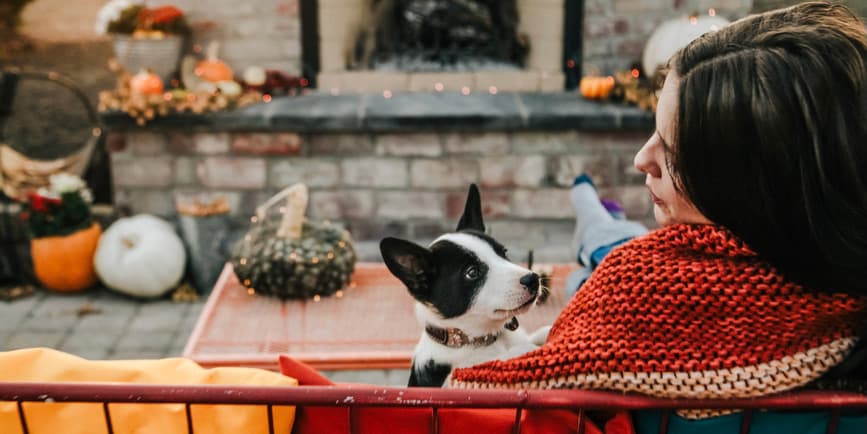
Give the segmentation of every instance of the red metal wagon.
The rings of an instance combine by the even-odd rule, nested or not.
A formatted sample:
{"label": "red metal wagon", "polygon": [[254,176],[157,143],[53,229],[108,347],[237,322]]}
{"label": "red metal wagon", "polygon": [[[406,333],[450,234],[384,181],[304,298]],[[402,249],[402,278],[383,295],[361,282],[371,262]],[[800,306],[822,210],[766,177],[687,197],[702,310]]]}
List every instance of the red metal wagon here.
{"label": "red metal wagon", "polygon": [[[327,407],[341,409],[349,422],[345,432],[352,433],[364,432],[363,413],[372,409],[391,408],[400,412],[423,411],[426,431],[431,433],[454,432],[446,427],[455,409],[502,409],[510,415],[510,432],[521,433],[527,421],[526,414],[539,411],[569,411],[577,417],[577,432],[585,432],[587,426],[582,420],[589,412],[657,409],[664,412],[657,432],[667,433],[670,412],[676,409],[743,409],[739,433],[749,433],[754,412],[768,410],[804,411],[827,410],[830,414],[825,432],[837,433],[841,413],[849,411],[867,411],[867,396],[851,393],[823,392],[804,392],[757,399],[709,400],[672,400],[625,395],[607,392],[568,390],[529,390],[507,391],[377,387],[363,388],[348,386],[321,387],[317,386],[280,387],[206,386],[140,385],[82,383],[0,383],[0,401],[17,402],[21,433],[30,434],[27,406],[30,402],[98,403],[102,406],[106,433],[115,434],[111,410],[114,405],[125,403],[141,405],[175,403],[184,405],[187,425],[178,432],[200,433],[193,422],[191,408],[200,405],[256,405],[265,407],[269,434],[275,433],[271,409],[276,406],[298,406],[298,410]],[[466,426],[466,432],[478,431],[479,427]],[[393,432],[402,432],[397,426]]]}

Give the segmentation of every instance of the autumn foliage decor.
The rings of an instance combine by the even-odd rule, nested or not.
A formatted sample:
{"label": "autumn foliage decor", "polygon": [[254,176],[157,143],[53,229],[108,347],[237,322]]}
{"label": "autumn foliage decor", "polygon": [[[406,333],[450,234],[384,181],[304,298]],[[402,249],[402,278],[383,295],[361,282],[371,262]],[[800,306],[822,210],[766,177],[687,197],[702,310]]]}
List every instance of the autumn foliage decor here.
{"label": "autumn foliage decor", "polygon": [[91,214],[92,195],[82,180],[76,176],[62,173],[51,176],[49,186],[28,194],[21,216],[27,223],[31,238],[31,252],[35,276],[44,287],[61,292],[73,292],[82,290],[93,285],[97,280],[93,264],[94,253],[101,233],[101,227],[93,221]]}

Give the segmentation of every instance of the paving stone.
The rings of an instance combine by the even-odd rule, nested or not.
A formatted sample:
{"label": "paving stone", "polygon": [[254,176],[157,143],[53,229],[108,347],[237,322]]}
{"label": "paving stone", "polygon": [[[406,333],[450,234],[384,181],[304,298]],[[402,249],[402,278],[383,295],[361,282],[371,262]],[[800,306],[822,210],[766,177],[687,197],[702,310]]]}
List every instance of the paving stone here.
{"label": "paving stone", "polygon": [[147,353],[155,351],[160,351],[165,352],[170,347],[175,334],[174,331],[164,331],[138,332],[129,330],[121,337],[114,348],[116,352],[132,353],[137,352]]}
{"label": "paving stone", "polygon": [[99,330],[89,329],[91,330],[82,330],[77,326],[63,342],[62,346],[74,348],[103,348],[110,349],[119,341],[124,329],[115,327],[113,328],[109,327]]}
{"label": "paving stone", "polygon": [[110,348],[106,347],[82,347],[82,348],[63,345],[59,348],[62,351],[67,352],[88,360],[103,360],[107,358]]}
{"label": "paving stone", "polygon": [[26,348],[41,347],[57,348],[67,333],[67,330],[54,330],[52,331],[21,331],[13,333],[6,341],[4,350],[9,350]]}
{"label": "paving stone", "polygon": [[113,360],[133,360],[156,359],[160,359],[166,356],[166,350],[137,350],[119,349],[107,355],[105,358]]}

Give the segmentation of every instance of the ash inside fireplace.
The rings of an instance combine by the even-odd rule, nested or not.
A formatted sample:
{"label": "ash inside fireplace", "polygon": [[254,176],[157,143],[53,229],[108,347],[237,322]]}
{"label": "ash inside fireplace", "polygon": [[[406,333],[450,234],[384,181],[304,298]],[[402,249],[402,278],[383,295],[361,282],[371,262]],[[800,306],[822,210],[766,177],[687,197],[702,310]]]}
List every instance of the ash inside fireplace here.
{"label": "ash inside fireplace", "polygon": [[348,63],[351,69],[389,69],[411,71],[459,71],[506,68],[511,69],[523,68],[529,48],[528,37],[518,32],[519,17],[516,0],[370,0]]}

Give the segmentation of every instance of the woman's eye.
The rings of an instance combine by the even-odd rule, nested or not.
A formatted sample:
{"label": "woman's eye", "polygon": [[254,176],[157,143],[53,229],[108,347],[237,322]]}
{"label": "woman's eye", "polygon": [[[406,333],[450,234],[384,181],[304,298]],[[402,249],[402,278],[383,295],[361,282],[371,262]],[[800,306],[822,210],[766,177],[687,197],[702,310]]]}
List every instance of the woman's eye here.
{"label": "woman's eye", "polygon": [[476,267],[470,267],[466,270],[465,275],[467,279],[473,280],[477,279],[479,277],[480,273],[479,269]]}

